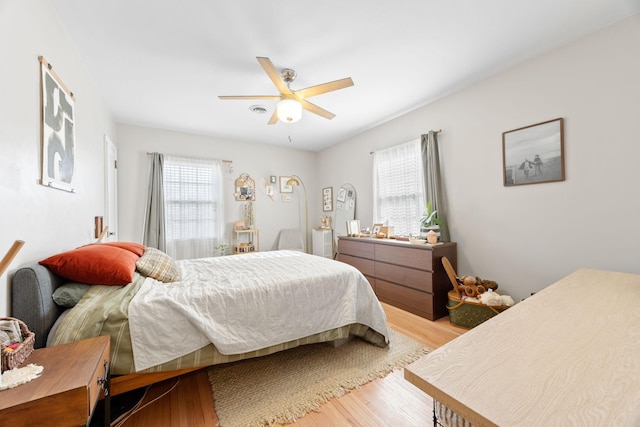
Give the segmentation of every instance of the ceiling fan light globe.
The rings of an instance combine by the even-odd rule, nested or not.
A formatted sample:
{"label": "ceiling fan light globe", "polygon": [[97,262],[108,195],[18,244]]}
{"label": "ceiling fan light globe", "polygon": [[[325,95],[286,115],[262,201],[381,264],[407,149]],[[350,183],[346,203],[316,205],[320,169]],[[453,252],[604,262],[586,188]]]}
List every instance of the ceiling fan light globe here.
{"label": "ceiling fan light globe", "polygon": [[279,102],[277,106],[277,115],[279,119],[283,122],[288,123],[292,123],[296,122],[301,119],[302,113],[302,105],[297,101],[293,99],[284,99]]}

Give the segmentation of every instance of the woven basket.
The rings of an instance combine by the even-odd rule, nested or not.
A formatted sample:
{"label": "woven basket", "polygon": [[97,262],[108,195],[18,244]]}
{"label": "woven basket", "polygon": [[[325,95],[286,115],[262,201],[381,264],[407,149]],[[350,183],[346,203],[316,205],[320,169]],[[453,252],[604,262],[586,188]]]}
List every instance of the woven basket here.
{"label": "woven basket", "polygon": [[13,351],[7,351],[5,345],[0,344],[1,358],[1,372],[15,368],[22,364],[34,350],[35,334],[28,329],[27,325],[23,322],[21,320],[9,317],[2,317],[0,320],[14,320],[18,322],[23,340],[19,347],[18,347]]}
{"label": "woven basket", "polygon": [[462,301],[459,294],[453,290],[448,292],[448,300],[447,307],[449,312],[450,322],[454,325],[470,329],[480,324],[510,307],[506,306],[488,306],[480,303],[472,302]]}

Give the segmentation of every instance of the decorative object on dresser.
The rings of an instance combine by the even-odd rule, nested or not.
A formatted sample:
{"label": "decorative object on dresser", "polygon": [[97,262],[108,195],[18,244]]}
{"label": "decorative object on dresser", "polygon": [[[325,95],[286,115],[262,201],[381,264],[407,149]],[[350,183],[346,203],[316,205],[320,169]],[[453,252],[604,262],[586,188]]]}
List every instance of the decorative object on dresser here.
{"label": "decorative object on dresser", "polygon": [[457,265],[457,244],[451,242],[434,245],[416,245],[408,242],[389,239],[363,238],[353,238],[340,236],[338,242],[338,260],[352,265],[362,272],[369,281],[379,300],[433,321],[447,314],[447,293],[451,288],[441,261],[442,257],[447,257],[453,265]]}
{"label": "decorative object on dresser", "polygon": [[360,221],[358,220],[351,220],[347,221],[347,235],[350,237],[358,237],[360,234]]}

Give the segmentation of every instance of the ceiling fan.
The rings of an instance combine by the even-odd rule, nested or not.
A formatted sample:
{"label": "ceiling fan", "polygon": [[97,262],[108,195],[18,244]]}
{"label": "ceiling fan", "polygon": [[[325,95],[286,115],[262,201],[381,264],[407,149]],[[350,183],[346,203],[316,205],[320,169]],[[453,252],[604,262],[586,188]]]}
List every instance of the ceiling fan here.
{"label": "ceiling fan", "polygon": [[293,70],[285,67],[280,74],[268,57],[257,57],[258,61],[274,84],[280,93],[280,95],[264,95],[218,96],[223,100],[279,100],[278,105],[267,124],[271,125],[275,124],[279,119],[284,122],[292,123],[300,119],[303,109],[330,120],[334,118],[334,114],[308,101],[307,98],[352,86],[354,84],[351,78],[345,78],[321,84],[298,90],[290,90],[290,83],[295,80],[297,73]]}

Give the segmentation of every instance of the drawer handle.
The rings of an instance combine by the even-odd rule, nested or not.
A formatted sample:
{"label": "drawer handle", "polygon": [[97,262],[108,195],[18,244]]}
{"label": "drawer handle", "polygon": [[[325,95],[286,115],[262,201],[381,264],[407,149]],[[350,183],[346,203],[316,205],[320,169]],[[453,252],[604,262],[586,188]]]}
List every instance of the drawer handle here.
{"label": "drawer handle", "polygon": [[104,359],[104,368],[105,376],[103,377],[97,377],[97,382],[103,392],[105,397],[109,395],[108,363],[108,361]]}

